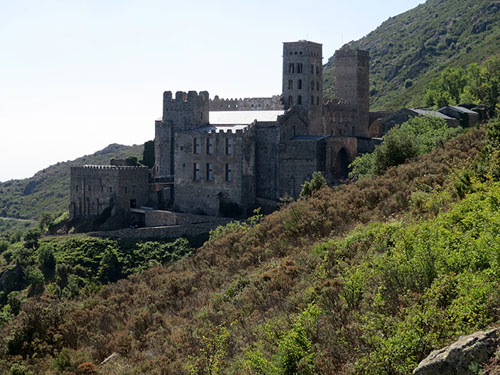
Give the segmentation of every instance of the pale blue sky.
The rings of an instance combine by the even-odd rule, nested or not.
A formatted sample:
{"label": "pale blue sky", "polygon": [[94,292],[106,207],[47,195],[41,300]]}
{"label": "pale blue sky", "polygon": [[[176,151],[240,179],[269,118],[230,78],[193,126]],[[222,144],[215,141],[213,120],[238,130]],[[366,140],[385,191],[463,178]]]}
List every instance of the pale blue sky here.
{"label": "pale blue sky", "polygon": [[341,1],[337,0],[309,2],[294,0],[213,1],[105,0],[0,0],[0,181],[27,177],[52,164],[95,152],[111,143],[138,144],[154,138],[154,120],[161,115],[162,91],[208,90],[211,96],[230,97],[268,96],[281,93],[281,42],[305,39],[323,44],[324,63],[345,42],[361,38],[389,18],[417,6],[422,0]]}

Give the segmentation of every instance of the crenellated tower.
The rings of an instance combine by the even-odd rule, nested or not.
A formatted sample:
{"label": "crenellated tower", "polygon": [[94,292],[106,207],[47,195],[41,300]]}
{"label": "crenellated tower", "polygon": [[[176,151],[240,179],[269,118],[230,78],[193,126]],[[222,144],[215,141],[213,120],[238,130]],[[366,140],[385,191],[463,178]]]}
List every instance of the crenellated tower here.
{"label": "crenellated tower", "polygon": [[174,157],[175,133],[193,129],[209,124],[209,94],[205,91],[200,92],[199,94],[195,91],[184,92],[178,91],[173,99],[171,90],[163,93],[163,117],[155,122],[155,160],[154,177],[159,178],[167,178],[171,177],[175,174],[174,165]]}
{"label": "crenellated tower", "polygon": [[307,111],[309,127],[309,135],[322,135],[322,120],[321,122],[323,100],[322,87],[322,45],[312,42],[303,40],[295,42],[287,42],[283,43],[283,74],[282,89],[284,106],[285,111],[294,106],[299,106]]}

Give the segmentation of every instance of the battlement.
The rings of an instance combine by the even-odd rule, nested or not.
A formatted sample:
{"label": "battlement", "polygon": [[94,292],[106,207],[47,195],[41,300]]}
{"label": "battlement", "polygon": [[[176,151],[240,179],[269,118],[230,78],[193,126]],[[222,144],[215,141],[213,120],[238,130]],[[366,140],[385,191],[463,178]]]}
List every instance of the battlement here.
{"label": "battlement", "polygon": [[209,105],[209,111],[241,111],[264,110],[282,110],[284,107],[282,103],[280,95],[275,95],[271,97],[243,98],[220,98],[217,96],[210,100]]}
{"label": "battlement", "polygon": [[144,166],[125,166],[103,165],[85,165],[83,166],[74,166],[70,168],[73,170],[148,170],[148,168]]}

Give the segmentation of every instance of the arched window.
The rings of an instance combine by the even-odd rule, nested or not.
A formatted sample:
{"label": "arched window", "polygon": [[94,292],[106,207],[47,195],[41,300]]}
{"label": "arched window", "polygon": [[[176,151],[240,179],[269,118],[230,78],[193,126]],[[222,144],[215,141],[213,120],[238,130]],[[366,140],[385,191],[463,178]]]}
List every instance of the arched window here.
{"label": "arched window", "polygon": [[314,66],[315,65],[311,64],[311,74],[314,74]]}
{"label": "arched window", "polygon": [[288,89],[291,90],[293,89],[293,80],[288,80]]}
{"label": "arched window", "polygon": [[311,90],[314,91],[314,82],[312,79],[311,84]]}
{"label": "arched window", "polygon": [[302,104],[302,100],[301,95],[298,95],[297,100],[297,104],[300,105]]}
{"label": "arched window", "polygon": [[311,105],[314,105],[314,96],[311,96]]}
{"label": "arched window", "polygon": [[294,65],[295,64],[291,63],[289,65],[289,73],[294,73]]}
{"label": "arched window", "polygon": [[317,105],[321,104],[319,102],[319,96],[317,96],[316,103]]}
{"label": "arched window", "polygon": [[298,63],[297,66],[297,73],[302,73],[303,69],[303,65],[302,63]]}
{"label": "arched window", "polygon": [[316,68],[316,75],[319,75],[319,65],[317,65]]}
{"label": "arched window", "polygon": [[293,106],[293,97],[291,96],[290,95],[288,99],[290,107],[292,104]]}
{"label": "arched window", "polygon": [[302,89],[302,81],[300,78],[298,81],[298,89]]}
{"label": "arched window", "polygon": [[319,91],[320,91],[320,85],[318,80],[316,83],[316,90]]}

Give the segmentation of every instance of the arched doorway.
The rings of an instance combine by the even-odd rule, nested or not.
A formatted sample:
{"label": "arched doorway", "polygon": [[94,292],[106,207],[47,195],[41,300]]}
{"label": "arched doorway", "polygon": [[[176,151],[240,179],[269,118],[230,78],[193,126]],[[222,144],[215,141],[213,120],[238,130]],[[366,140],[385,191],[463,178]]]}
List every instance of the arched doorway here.
{"label": "arched doorway", "polygon": [[333,176],[337,179],[344,179],[348,177],[349,169],[349,160],[348,155],[345,149],[343,148],[342,148],[337,155],[334,165]]}

